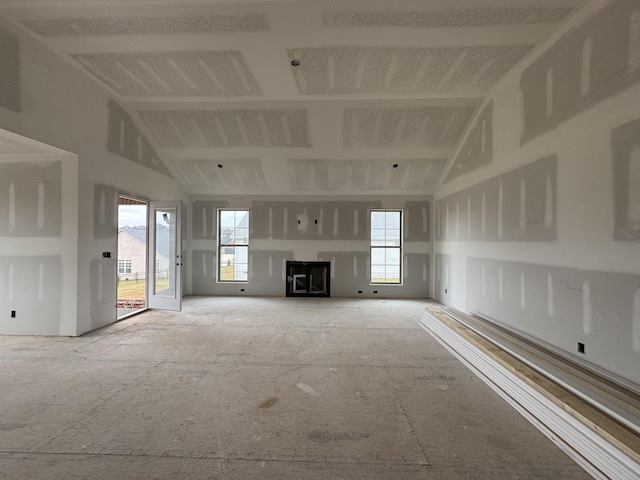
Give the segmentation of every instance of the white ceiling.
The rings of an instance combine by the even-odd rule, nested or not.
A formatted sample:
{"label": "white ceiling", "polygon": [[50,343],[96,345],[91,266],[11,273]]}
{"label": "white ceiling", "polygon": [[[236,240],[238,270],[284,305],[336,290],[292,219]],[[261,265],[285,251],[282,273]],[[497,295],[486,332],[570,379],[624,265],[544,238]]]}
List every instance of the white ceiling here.
{"label": "white ceiling", "polygon": [[[536,46],[553,34],[586,1],[580,0],[266,0],[258,1],[182,0],[2,0],[0,13],[107,88],[131,114],[174,176],[193,194],[431,194],[474,112],[492,87]],[[299,66],[290,65],[297,58]]]}

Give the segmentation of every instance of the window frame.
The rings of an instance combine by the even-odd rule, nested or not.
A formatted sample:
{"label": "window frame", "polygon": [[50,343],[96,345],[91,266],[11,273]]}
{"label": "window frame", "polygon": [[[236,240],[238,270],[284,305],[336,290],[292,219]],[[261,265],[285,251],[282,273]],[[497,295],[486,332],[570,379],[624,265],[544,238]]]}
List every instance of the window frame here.
{"label": "window frame", "polygon": [[[404,258],[403,254],[404,242],[404,210],[399,208],[389,208],[385,209],[369,209],[369,284],[376,286],[384,285],[391,286],[403,286],[403,268]],[[373,228],[372,215],[377,212],[395,212],[399,213],[399,225],[398,230],[399,246],[381,246],[373,245]],[[399,277],[397,282],[387,282],[389,281],[377,282],[373,281],[373,249],[393,249],[399,251]]]}
{"label": "window frame", "polygon": [[[251,212],[249,208],[219,208],[217,211],[217,220],[216,241],[217,245],[216,258],[216,279],[217,283],[232,284],[236,284],[238,283],[245,284],[249,282],[249,254],[250,232]],[[247,224],[247,233],[246,242],[230,244],[222,244],[222,212],[246,212],[248,217]],[[237,247],[246,248],[247,255],[246,272],[246,280],[242,279],[227,280],[221,278],[222,258],[222,249],[235,248]],[[234,276],[236,276],[235,271],[234,272]]]}
{"label": "window frame", "polygon": [[[119,275],[123,275],[132,274],[132,260],[126,259],[118,259],[118,273]],[[121,265],[122,263],[122,267],[121,269]],[[126,270],[128,269],[129,271]]]}

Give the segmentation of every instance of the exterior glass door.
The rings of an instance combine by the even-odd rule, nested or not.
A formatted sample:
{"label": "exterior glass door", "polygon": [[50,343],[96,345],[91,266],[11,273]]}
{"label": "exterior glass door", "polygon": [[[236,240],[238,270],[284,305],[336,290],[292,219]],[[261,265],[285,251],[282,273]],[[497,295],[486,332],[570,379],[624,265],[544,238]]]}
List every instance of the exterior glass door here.
{"label": "exterior glass door", "polygon": [[181,236],[181,212],[182,206],[180,200],[171,202],[151,202],[149,220],[150,227],[149,244],[149,262],[150,280],[147,284],[148,288],[149,307],[153,308],[180,311],[182,297],[181,274],[182,261]]}

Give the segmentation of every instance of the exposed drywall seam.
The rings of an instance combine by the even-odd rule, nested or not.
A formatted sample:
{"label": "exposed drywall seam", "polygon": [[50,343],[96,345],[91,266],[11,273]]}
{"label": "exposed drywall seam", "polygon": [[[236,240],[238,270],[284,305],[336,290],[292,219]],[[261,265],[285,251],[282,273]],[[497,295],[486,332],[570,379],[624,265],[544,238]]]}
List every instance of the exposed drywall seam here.
{"label": "exposed drywall seam", "polygon": [[[640,373],[638,369],[638,351],[634,342],[637,331],[636,318],[638,314],[636,293],[640,288],[640,275],[620,273],[580,270],[573,268],[472,257],[467,259],[468,269],[468,311],[495,320],[557,347],[576,358],[585,360],[640,385]],[[586,347],[578,358],[578,341]],[[502,280],[503,292],[500,296],[500,276]],[[617,345],[612,350],[609,345]]]}
{"label": "exposed drywall seam", "polygon": [[640,240],[640,119],[623,124],[613,129],[611,136],[613,159],[612,165],[613,171],[613,185],[615,212],[615,229],[614,236],[615,240],[627,241]]}
{"label": "exposed drywall seam", "polygon": [[129,113],[114,100],[109,100],[108,105],[109,114],[108,125],[107,150],[119,156],[140,164],[155,171],[171,177],[172,176],[168,169],[159,159],[157,154],[147,139],[139,129]]}
{"label": "exposed drywall seam", "polygon": [[521,138],[522,145],[556,127],[584,110],[640,81],[640,70],[637,66],[637,36],[640,31],[636,24],[640,9],[636,0],[613,0],[594,17],[569,32],[522,71],[520,84],[523,100],[524,123]]}
{"label": "exposed drywall seam", "polygon": [[435,201],[436,221],[436,241],[552,241],[556,239],[556,213],[557,156],[549,156],[474,185]]}

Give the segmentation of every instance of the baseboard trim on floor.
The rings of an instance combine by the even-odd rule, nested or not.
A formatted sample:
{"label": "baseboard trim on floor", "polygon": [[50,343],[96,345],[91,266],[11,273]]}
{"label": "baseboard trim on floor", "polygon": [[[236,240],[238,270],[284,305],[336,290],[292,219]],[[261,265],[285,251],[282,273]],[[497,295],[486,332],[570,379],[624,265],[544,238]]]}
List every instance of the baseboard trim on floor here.
{"label": "baseboard trim on floor", "polygon": [[547,393],[516,370],[502,363],[487,350],[469,339],[467,332],[461,333],[465,328],[443,312],[435,308],[427,308],[421,319],[421,326],[483,381],[585,470],[596,479],[610,479],[633,480],[640,478],[640,463],[635,458],[635,452],[626,450],[602,431],[582,420],[579,414]]}

